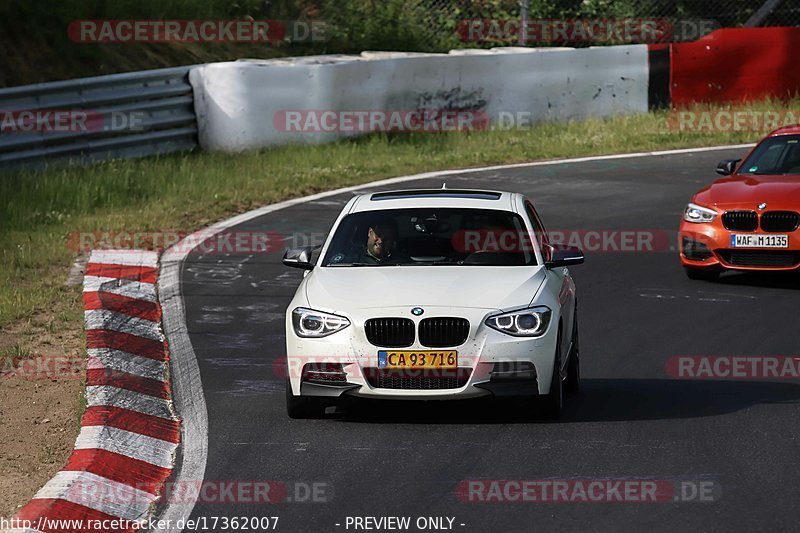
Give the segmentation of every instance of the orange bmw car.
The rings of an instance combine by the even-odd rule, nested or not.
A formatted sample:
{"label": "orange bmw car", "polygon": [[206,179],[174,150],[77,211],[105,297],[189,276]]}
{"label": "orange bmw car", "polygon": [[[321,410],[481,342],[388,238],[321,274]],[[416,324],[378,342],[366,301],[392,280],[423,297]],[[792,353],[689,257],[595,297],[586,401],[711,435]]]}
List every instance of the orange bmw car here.
{"label": "orange bmw car", "polygon": [[766,271],[797,270],[800,266],[800,131],[799,125],[782,128],[773,132],[758,144],[744,160],[725,160],[719,163],[716,171],[724,177],[696,193],[686,208],[680,229],[681,261],[691,279],[713,280],[726,270]]}

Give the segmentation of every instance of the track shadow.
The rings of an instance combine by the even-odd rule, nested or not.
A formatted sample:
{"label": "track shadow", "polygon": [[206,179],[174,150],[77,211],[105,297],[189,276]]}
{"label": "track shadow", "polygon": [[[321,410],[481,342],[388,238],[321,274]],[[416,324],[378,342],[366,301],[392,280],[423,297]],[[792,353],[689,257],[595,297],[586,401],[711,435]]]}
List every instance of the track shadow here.
{"label": "track shadow", "polygon": [[[581,394],[567,398],[562,418],[556,423],[631,421],[659,420],[719,416],[728,414],[760,404],[783,403],[800,403],[800,383],[781,382],[686,381],[662,379],[583,379]],[[330,415],[341,422],[355,423],[458,424],[552,423],[537,416],[537,402],[482,398],[472,400],[419,402],[414,401],[358,400],[343,405],[336,414]]]}
{"label": "track shadow", "polygon": [[796,272],[734,272],[723,274],[716,283],[720,285],[743,286],[800,290],[800,275]]}

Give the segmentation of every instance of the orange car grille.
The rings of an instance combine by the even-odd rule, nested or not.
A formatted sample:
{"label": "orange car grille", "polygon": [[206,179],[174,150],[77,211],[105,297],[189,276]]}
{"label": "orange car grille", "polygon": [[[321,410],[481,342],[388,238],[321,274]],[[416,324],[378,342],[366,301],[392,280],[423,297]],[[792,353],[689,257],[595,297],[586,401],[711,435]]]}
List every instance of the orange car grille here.
{"label": "orange car grille", "polygon": [[759,227],[765,232],[773,233],[790,232],[797,230],[800,225],[800,214],[792,211],[771,211],[763,213],[760,218],[755,211],[749,211],[740,210],[736,211],[728,211],[723,214],[722,219],[723,226],[731,231],[755,232]]}
{"label": "orange car grille", "polygon": [[774,211],[764,213],[761,218],[761,227],[764,232],[792,232],[798,229],[800,222],[800,216],[797,212],[787,211]]}
{"label": "orange car grille", "polygon": [[786,268],[793,267],[800,264],[800,252],[767,250],[717,250],[717,252],[724,262],[732,266],[751,267],[781,267]]}
{"label": "orange car grille", "polygon": [[727,229],[733,231],[741,231],[750,232],[755,231],[758,227],[758,217],[755,211],[728,211],[723,214],[722,218],[723,226]]}

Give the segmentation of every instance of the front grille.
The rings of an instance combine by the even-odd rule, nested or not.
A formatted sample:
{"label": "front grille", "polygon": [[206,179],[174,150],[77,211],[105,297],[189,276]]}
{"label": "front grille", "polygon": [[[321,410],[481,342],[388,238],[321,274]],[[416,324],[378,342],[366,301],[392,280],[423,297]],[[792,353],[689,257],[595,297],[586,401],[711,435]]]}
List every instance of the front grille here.
{"label": "front grille", "polygon": [[722,216],[722,221],[725,228],[732,231],[742,231],[751,232],[756,230],[758,226],[758,219],[757,214],[753,211],[727,211]]}
{"label": "front grille", "polygon": [[467,339],[469,335],[470,325],[469,321],[463,318],[445,317],[435,317],[422,320],[419,325],[419,341],[423,346],[436,348],[458,346],[464,343]]}
{"label": "front grille", "polygon": [[800,253],[791,251],[753,250],[716,250],[725,263],[733,266],[752,267],[792,267],[800,263]]}
{"label": "front grille", "polygon": [[364,370],[368,383],[374,388],[402,390],[434,390],[462,388],[466,385],[472,372],[472,368],[444,369],[429,369],[409,370],[366,368]]}
{"label": "front grille", "polygon": [[800,222],[800,216],[797,212],[789,211],[770,211],[761,215],[761,229],[766,232],[792,232],[798,229]]}
{"label": "front grille", "polygon": [[405,318],[376,318],[372,319],[368,319],[365,324],[365,331],[368,341],[372,344],[379,347],[397,348],[408,347],[414,343],[415,337],[414,324],[412,320]]}

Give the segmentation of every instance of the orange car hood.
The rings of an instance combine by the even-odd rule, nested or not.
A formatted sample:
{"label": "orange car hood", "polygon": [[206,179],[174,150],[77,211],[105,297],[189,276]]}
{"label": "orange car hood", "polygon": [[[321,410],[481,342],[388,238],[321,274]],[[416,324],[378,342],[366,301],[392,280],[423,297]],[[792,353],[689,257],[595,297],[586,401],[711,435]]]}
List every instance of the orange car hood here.
{"label": "orange car hood", "polygon": [[734,175],[716,181],[708,187],[699,191],[694,198],[694,202],[704,205],[739,205],[743,207],[750,208],[763,202],[774,208],[779,206],[800,208],[800,175]]}

